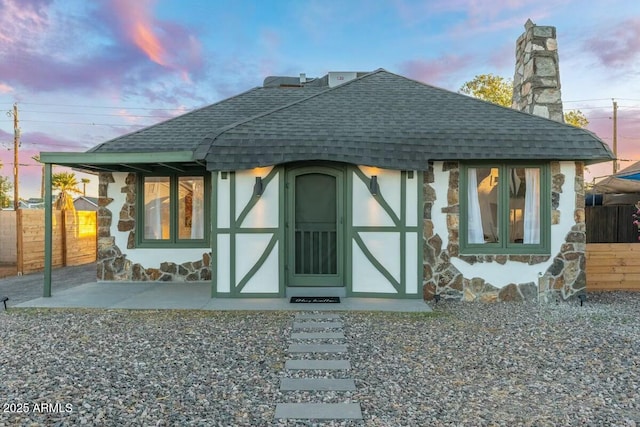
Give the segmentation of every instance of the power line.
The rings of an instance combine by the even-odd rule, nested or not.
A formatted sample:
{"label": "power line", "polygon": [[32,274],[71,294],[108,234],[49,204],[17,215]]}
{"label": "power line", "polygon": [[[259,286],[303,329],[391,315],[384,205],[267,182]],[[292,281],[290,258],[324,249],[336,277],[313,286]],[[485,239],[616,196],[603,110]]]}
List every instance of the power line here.
{"label": "power line", "polygon": [[54,112],[48,111],[21,110],[22,113],[28,112],[28,113],[51,114],[81,115],[104,116],[116,117],[120,117],[125,118],[125,117],[148,118],[170,118],[165,115],[128,115],[124,116],[121,114],[96,113],[82,112],[76,112],[56,111]]}
{"label": "power line", "polygon": [[[107,109],[115,109],[120,110],[124,109],[129,110],[151,110],[172,111],[181,110],[181,107],[171,108],[160,108],[138,107],[116,106],[107,106],[91,105],[69,104],[43,103],[21,102],[22,105],[29,105],[48,106],[63,107],[84,108]],[[183,111],[190,111],[196,108],[190,108],[192,109],[182,110]]]}
{"label": "power line", "polygon": [[44,123],[61,124],[84,125],[101,126],[115,126],[119,127],[128,126],[143,127],[150,126],[147,124],[134,124],[118,123],[120,124],[112,123],[106,123],[84,122],[70,122],[60,121],[40,120],[36,120],[29,119],[20,121],[25,122]]}

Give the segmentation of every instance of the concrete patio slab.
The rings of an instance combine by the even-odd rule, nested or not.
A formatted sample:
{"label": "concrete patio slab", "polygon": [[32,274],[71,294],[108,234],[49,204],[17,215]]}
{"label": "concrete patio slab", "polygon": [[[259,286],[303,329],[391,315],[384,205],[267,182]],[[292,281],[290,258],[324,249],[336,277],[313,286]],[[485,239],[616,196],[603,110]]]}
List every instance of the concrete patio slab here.
{"label": "concrete patio slab", "polygon": [[[211,284],[207,282],[172,283],[146,282],[105,282],[86,283],[62,290],[52,289],[52,296],[47,298],[41,297],[27,300],[13,306],[18,307],[67,308],[145,309],[196,309],[222,311],[296,311],[313,312],[366,311],[425,312],[431,311],[430,307],[421,300],[404,300],[377,298],[343,298],[340,304],[291,304],[287,298],[210,298]],[[336,322],[319,322],[324,328]],[[0,284],[7,279],[1,279]],[[336,319],[332,317],[326,320]]]}
{"label": "concrete patio slab", "polygon": [[285,362],[285,369],[288,370],[347,370],[351,369],[350,361],[346,360],[330,360],[290,359]]}
{"label": "concrete patio slab", "polygon": [[291,337],[293,339],[297,339],[301,340],[308,339],[345,339],[345,336],[343,332],[292,332]]}
{"label": "concrete patio slab", "polygon": [[316,320],[325,319],[323,320],[332,319],[340,319],[340,315],[336,313],[300,313],[296,315],[295,319],[298,320]]}
{"label": "concrete patio slab", "polygon": [[306,329],[334,329],[343,327],[343,323],[340,321],[321,322],[313,321],[294,321],[293,326],[293,330]]}
{"label": "concrete patio slab", "polygon": [[276,406],[275,415],[275,419],[317,419],[321,420],[326,419],[362,419],[361,407],[359,403],[338,403],[334,404],[328,403],[280,403]]}
{"label": "concrete patio slab", "polygon": [[282,378],[280,384],[280,390],[285,391],[293,391],[297,390],[304,391],[355,391],[356,389],[355,381],[352,379],[341,379],[319,378]]}
{"label": "concrete patio slab", "polygon": [[343,344],[291,344],[287,350],[290,353],[342,353],[347,352],[347,346]]}

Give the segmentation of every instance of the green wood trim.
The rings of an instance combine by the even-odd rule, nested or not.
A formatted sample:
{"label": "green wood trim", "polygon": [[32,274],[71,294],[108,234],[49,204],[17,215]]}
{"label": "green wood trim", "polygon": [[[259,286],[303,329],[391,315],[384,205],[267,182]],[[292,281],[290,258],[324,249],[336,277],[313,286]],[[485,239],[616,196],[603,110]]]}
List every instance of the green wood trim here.
{"label": "green wood trim", "polygon": [[402,299],[417,299],[422,297],[415,294],[402,294],[398,293],[396,294],[392,293],[374,292],[354,292],[350,295],[353,297],[372,298]]}
{"label": "green wood trim", "polygon": [[417,185],[417,224],[420,225],[416,240],[417,244],[417,275],[416,277],[418,281],[417,286],[417,292],[416,296],[420,298],[424,297],[423,289],[424,283],[424,245],[425,241],[424,234],[424,171],[418,171],[416,175],[418,180]]}
{"label": "green wood trim", "polygon": [[[44,245],[45,253],[43,291],[43,297],[51,297],[52,264],[53,262],[52,255],[53,243],[52,238],[53,234],[52,225],[53,212],[52,201],[52,165],[46,162],[44,166],[45,192],[44,206],[45,212],[45,240]],[[16,215],[19,213],[16,209]]]}
{"label": "green wood trim", "polygon": [[353,295],[353,252],[352,243],[354,239],[355,230],[353,224],[353,178],[354,170],[358,167],[353,165],[348,165],[346,171],[345,178],[346,182],[345,207],[346,224],[345,225],[345,274],[344,276],[346,296],[348,297]]}
{"label": "green wood trim", "polygon": [[[384,210],[389,216],[396,227],[400,227],[403,223],[404,224],[396,214],[395,212],[386,201],[382,195],[382,187],[377,195],[371,195],[381,206]],[[367,187],[368,188],[369,183],[369,179],[358,167],[354,168],[354,172]]]}
{"label": "green wood trim", "polygon": [[236,175],[233,171],[229,173],[229,185],[230,207],[229,205],[230,225],[229,234],[230,244],[229,251],[230,251],[229,258],[230,262],[229,269],[230,293],[233,297],[238,295],[235,284],[236,284],[235,276],[236,264],[236,223],[234,219],[236,218],[236,212],[235,208],[236,202]]}
{"label": "green wood trim", "polygon": [[279,263],[279,296],[284,297],[286,292],[287,268],[287,258],[286,251],[287,247],[286,243],[286,193],[285,170],[285,166],[276,166],[279,172],[278,186],[279,190],[278,197],[278,214],[279,228],[277,232],[279,243],[278,249]]}
{"label": "green wood trim", "polygon": [[[252,196],[247,204],[243,209],[240,214],[237,220],[231,219],[231,220],[236,222],[236,228],[240,229],[244,220],[251,210],[256,204],[259,198],[254,196]],[[278,171],[278,170],[275,166],[263,180],[263,190],[266,190],[266,188],[272,179],[274,178]]]}
{"label": "green wood trim", "polygon": [[[210,238],[212,210],[211,195],[213,193],[211,183],[207,178],[207,176],[200,173],[182,173],[173,172],[169,173],[147,174],[136,174],[136,231],[135,236],[136,244],[136,248],[209,248],[211,245]],[[143,233],[138,230],[144,230],[145,224],[144,205],[145,207],[144,192],[144,177],[168,177],[170,192],[169,239],[145,239]],[[181,177],[202,177],[204,190],[204,227],[202,239],[179,239],[177,233],[179,218],[179,199],[178,182]]]}
{"label": "green wood trim", "polygon": [[211,185],[210,210],[210,220],[211,240],[210,238],[211,248],[210,266],[211,274],[211,297],[213,298],[218,296],[217,287],[217,282],[218,264],[217,260],[218,254],[218,249],[217,240],[219,231],[217,227],[217,212],[218,206],[217,202],[218,186],[218,171],[214,171],[210,173]]}
{"label": "green wood trim", "polygon": [[419,231],[423,228],[419,226],[375,226],[371,227],[367,226],[352,226],[353,230],[359,232],[363,231],[366,232],[396,232],[400,231],[407,232],[414,232]]}
{"label": "green wood trim", "polygon": [[[354,236],[354,240],[365,256],[372,264],[392,285],[395,289],[397,293],[395,294],[388,294],[391,295],[402,295],[405,293],[401,291],[401,285],[393,276],[373,255],[368,249],[362,240],[360,236],[356,233]],[[401,272],[402,270],[402,264],[401,266]]]}
{"label": "green wood trim", "polygon": [[402,229],[400,232],[400,284],[404,285],[399,287],[398,292],[402,294],[406,293],[406,286],[407,282],[406,275],[406,204],[407,200],[406,193],[407,182],[406,184],[407,175],[407,171],[401,171],[401,177],[400,175],[401,185],[400,214],[400,224],[402,225]]}
{"label": "green wood trim", "polygon": [[253,276],[264,264],[266,260],[272,252],[274,247],[278,241],[278,237],[277,234],[273,234],[270,240],[262,254],[254,265],[245,275],[240,281],[236,287],[237,293],[241,295],[241,292],[244,287]]}
{"label": "green wood trim", "polygon": [[67,165],[81,165],[86,164],[101,165],[140,164],[167,163],[182,162],[190,162],[194,160],[192,151],[174,151],[166,152],[127,152],[107,153],[85,152],[76,153],[62,152],[40,152],[40,161],[46,164]]}
{"label": "green wood trim", "polygon": [[266,233],[274,233],[276,232],[280,229],[276,227],[272,227],[268,228],[241,228],[243,229],[237,228],[235,230],[235,234],[245,234]]}
{"label": "green wood trim", "polygon": [[[459,171],[459,204],[460,208],[459,229],[459,235],[460,253],[464,255],[486,254],[507,255],[533,255],[540,254],[549,255],[551,251],[551,228],[550,224],[551,210],[551,196],[550,167],[548,163],[515,162],[508,163],[500,162],[483,162],[479,163],[461,163]],[[509,211],[503,207],[508,205],[509,192],[508,177],[509,168],[529,168],[540,168],[540,211],[541,231],[539,244],[527,244],[509,243],[507,233],[509,217]],[[499,243],[473,244],[468,243],[468,223],[467,219],[468,205],[468,168],[487,168],[494,167],[499,168],[499,189],[498,193],[499,219]]]}

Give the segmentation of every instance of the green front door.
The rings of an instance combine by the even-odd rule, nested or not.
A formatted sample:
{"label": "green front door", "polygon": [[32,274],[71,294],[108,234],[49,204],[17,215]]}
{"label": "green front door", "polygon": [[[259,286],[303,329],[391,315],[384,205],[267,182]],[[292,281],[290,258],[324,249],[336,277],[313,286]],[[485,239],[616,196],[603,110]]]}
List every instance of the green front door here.
{"label": "green front door", "polygon": [[287,240],[288,244],[287,255],[288,286],[344,286],[343,273],[343,170],[326,167],[302,167],[289,170],[287,177]]}

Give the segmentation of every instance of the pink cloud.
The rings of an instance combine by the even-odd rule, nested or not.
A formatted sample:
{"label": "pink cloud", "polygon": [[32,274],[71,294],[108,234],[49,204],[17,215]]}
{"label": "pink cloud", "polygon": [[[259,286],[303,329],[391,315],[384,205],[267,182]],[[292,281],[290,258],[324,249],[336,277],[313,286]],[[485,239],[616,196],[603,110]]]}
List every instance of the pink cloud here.
{"label": "pink cloud", "polygon": [[0,41],[6,45],[23,45],[25,39],[41,33],[46,30],[48,23],[48,19],[46,11],[52,0],[0,0]]}
{"label": "pink cloud", "polygon": [[126,0],[111,0],[111,7],[124,37],[139,49],[152,61],[168,69],[179,72],[184,81],[190,81],[189,73],[191,69],[197,70],[202,67],[201,45],[195,36],[182,26],[169,22],[163,22],[154,18],[152,7],[155,1],[151,0],[140,0],[133,2]]}
{"label": "pink cloud", "polygon": [[6,84],[2,83],[0,83],[0,93],[9,93],[14,91],[14,89],[10,86]]}
{"label": "pink cloud", "polygon": [[444,87],[452,73],[459,72],[461,68],[467,67],[470,59],[466,56],[454,56],[451,55],[429,60],[411,60],[403,62],[400,66],[401,74],[416,80],[429,84]]}
{"label": "pink cloud", "polygon": [[[4,86],[0,87],[0,92],[9,87],[48,92],[60,90],[90,93],[104,93],[116,91],[130,95],[145,95],[137,88],[141,86],[149,87],[152,82],[169,82],[161,97],[177,98],[186,95],[198,98],[196,91],[186,91],[166,77],[178,76],[187,81],[194,77],[201,78],[204,72],[200,43],[191,31],[177,24],[169,22],[159,22],[152,17],[150,1],[126,2],[115,0],[94,4],[72,19],[54,10],[56,4],[48,0],[0,0],[0,81]],[[133,32],[137,23],[147,30],[149,47],[140,35]],[[132,7],[135,13],[128,15]]]}
{"label": "pink cloud", "polygon": [[[549,15],[552,6],[546,6],[535,0],[433,0],[422,2],[411,2],[404,0],[393,0],[396,12],[406,25],[412,26],[420,24],[437,14],[454,13],[465,15],[465,19],[447,31],[453,34],[463,34],[467,36],[471,33],[483,33],[512,28],[516,26],[522,27],[529,17],[534,21]],[[552,7],[559,7],[558,3],[566,3],[570,0],[558,0]]]}
{"label": "pink cloud", "polygon": [[626,68],[632,66],[636,60],[640,59],[640,18],[634,19],[629,19],[611,27],[609,32],[599,33],[597,37],[590,38],[585,44],[585,48],[593,53],[605,67]]}

